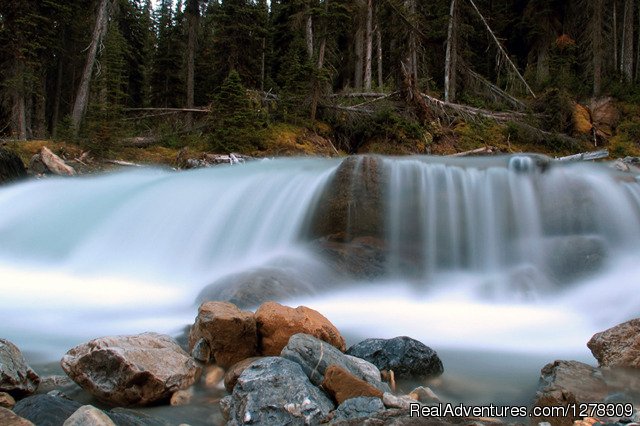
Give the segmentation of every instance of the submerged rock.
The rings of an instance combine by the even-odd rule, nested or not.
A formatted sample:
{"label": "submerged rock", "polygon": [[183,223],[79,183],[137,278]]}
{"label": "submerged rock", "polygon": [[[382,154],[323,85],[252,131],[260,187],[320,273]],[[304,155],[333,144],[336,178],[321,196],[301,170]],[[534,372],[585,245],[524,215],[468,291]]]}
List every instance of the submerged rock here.
{"label": "submerged rock", "polygon": [[[236,306],[227,302],[205,302],[199,308],[197,318],[191,329],[189,337],[189,347],[196,358],[204,362],[212,361],[224,368],[228,368],[237,362],[257,354],[257,340],[256,321],[252,312],[242,311]],[[205,346],[208,350],[203,350]]]}
{"label": "submerged rock", "polygon": [[6,392],[15,397],[20,397],[33,394],[36,390],[40,381],[39,377],[27,363],[22,353],[14,344],[9,341],[4,339],[0,339],[0,392]]}
{"label": "submerged rock", "polygon": [[312,244],[312,248],[330,264],[332,269],[339,273],[358,278],[367,278],[371,279],[383,276],[387,268],[387,251],[384,242],[378,238],[370,237],[357,237],[347,243],[339,238],[330,237],[316,240]]}
{"label": "submerged rock", "polygon": [[392,370],[397,378],[422,378],[435,377],[441,375],[443,371],[442,362],[435,351],[417,340],[404,336],[390,339],[367,339],[349,348],[348,354],[364,359],[372,363],[380,370]]}
{"label": "submerged rock", "polygon": [[137,335],[99,338],[80,345],[68,351],[61,361],[62,368],[78,384],[100,400],[117,405],[125,406],[134,405],[145,405],[168,400],[173,392],[190,387],[200,375],[201,369],[191,357],[170,337],[155,333],[145,333]]}
{"label": "submerged rock", "polygon": [[228,415],[228,425],[253,424],[277,425],[294,424],[318,424],[335,406],[325,394],[311,383],[298,364],[279,357],[268,357],[256,361],[243,371],[239,378],[231,396],[226,397],[221,401],[222,411]]}
{"label": "submerged rock", "polygon": [[27,176],[27,172],[21,159],[12,151],[3,147],[0,147],[0,184],[17,180]]}
{"label": "submerged rock", "polygon": [[598,361],[600,366],[614,367],[633,368],[640,369],[640,317],[615,326],[602,332],[595,334],[587,344],[593,355]]}
{"label": "submerged rock", "polygon": [[258,330],[260,350],[263,355],[279,355],[282,350],[288,343],[291,336],[299,333],[303,333],[313,336],[330,344],[342,351],[346,349],[345,340],[335,326],[325,317],[315,310],[302,306],[291,308],[275,302],[267,302],[260,306],[255,315]]}
{"label": "submerged rock", "polygon": [[571,282],[594,273],[602,268],[607,257],[607,249],[605,241],[600,237],[588,235],[574,235],[549,238],[545,240],[543,251],[545,258],[545,262],[552,277],[561,282]]}
{"label": "submerged rock", "polygon": [[337,349],[323,341],[306,334],[296,334],[290,338],[289,342],[286,347],[282,350],[281,356],[300,365],[311,381],[315,386],[320,386],[324,380],[325,373],[330,366],[337,366],[347,371],[354,376],[371,384],[383,392],[390,391],[389,386],[373,377],[369,367],[364,368],[361,363],[355,362]]}

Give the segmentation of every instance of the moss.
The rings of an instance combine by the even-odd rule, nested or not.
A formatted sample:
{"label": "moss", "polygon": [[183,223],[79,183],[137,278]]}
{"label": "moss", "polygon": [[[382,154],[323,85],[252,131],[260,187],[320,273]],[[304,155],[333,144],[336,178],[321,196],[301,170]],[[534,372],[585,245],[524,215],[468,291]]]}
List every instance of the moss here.
{"label": "moss", "polygon": [[332,143],[327,137],[322,137],[321,132],[329,135],[331,131],[326,124],[320,126],[321,131],[317,133],[304,126],[298,126],[292,124],[280,123],[268,127],[257,133],[257,137],[261,140],[261,148],[248,153],[255,156],[336,156]]}

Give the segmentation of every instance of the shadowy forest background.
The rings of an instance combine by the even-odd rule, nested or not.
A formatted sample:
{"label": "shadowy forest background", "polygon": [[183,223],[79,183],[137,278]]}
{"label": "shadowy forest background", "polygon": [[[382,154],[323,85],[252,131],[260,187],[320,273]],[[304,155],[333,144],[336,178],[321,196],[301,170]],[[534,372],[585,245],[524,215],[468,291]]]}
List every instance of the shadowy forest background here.
{"label": "shadowy forest background", "polygon": [[0,138],[9,140],[50,139],[76,144],[98,156],[123,146],[183,148],[212,152],[236,152],[259,155],[377,152],[393,154],[416,153],[450,153],[490,146],[502,152],[531,151],[550,153],[576,152],[606,145],[614,155],[637,155],[640,130],[640,13],[634,0],[364,0],[160,0],[155,5],[149,0],[4,0],[0,6]]}

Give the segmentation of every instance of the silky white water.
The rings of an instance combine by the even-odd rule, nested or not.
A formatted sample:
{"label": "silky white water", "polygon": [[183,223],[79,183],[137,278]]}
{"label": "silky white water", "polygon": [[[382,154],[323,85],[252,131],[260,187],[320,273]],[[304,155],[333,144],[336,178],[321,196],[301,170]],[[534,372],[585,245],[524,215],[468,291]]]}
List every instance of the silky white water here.
{"label": "silky white water", "polygon": [[[305,229],[341,161],[334,160],[269,160],[244,165],[183,172],[149,169],[82,178],[32,181],[0,188],[0,290],[2,305],[0,336],[9,339],[37,359],[57,359],[73,345],[97,336],[153,331],[177,334],[196,317],[196,297],[202,288],[228,275],[262,266],[280,267],[304,277],[311,270],[315,295],[297,297],[287,303],[302,303],[320,310],[351,338],[412,336],[439,350],[480,350],[546,354],[551,359],[566,356],[587,358],[586,342],[593,333],[639,314],[640,304],[634,296],[640,286],[640,185],[628,176],[623,179],[602,166],[581,165],[538,167],[529,156],[489,160],[381,159],[385,195],[383,228],[387,239],[386,273],[376,279],[338,278],[308,246]],[[583,273],[593,262],[598,267]],[[355,167],[353,186],[360,171]]]}

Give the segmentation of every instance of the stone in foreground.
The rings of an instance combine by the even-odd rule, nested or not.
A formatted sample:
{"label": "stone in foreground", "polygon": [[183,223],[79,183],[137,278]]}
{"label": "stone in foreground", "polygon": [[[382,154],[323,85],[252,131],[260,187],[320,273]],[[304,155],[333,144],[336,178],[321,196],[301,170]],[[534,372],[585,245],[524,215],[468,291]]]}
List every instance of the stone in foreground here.
{"label": "stone in foreground", "polygon": [[75,412],[64,422],[63,426],[116,426],[114,422],[102,411],[90,405],[86,405],[81,407]]}
{"label": "stone in foreground", "polygon": [[334,414],[333,421],[347,420],[352,419],[361,419],[370,417],[385,410],[385,408],[380,398],[372,397],[357,397],[349,399],[344,402],[335,410]]}
{"label": "stone in foreground", "polygon": [[275,302],[267,302],[260,306],[255,314],[260,342],[261,353],[264,355],[273,356],[279,355],[282,350],[288,343],[291,336],[300,333],[304,333],[329,343],[343,352],[346,348],[345,340],[334,325],[325,317],[315,310],[302,306],[295,308],[287,307]]}
{"label": "stone in foreground", "polygon": [[632,368],[640,368],[640,318],[631,320],[594,335],[590,340],[587,345],[601,366],[611,367]]}
{"label": "stone in foreground", "polygon": [[0,425],[7,426],[35,426],[32,422],[21,417],[15,414],[15,413],[8,409],[0,407]]}
{"label": "stone in foreground", "polygon": [[232,394],[221,401],[221,409],[228,417],[227,425],[254,424],[276,425],[295,424],[317,424],[333,410],[334,406],[330,399],[319,389],[311,383],[298,364],[279,357],[267,357],[254,362],[242,372],[235,386]]}
{"label": "stone in foreground", "polygon": [[380,370],[393,370],[396,378],[426,378],[440,376],[443,372],[443,365],[435,351],[417,340],[404,336],[388,339],[367,339],[349,348],[347,354],[364,359],[372,363]]}
{"label": "stone in foreground", "polygon": [[153,333],[144,333],[137,335],[99,338],[80,345],[70,350],[61,360],[62,368],[74,381],[97,398],[105,402],[121,406],[141,406],[168,400],[173,392],[190,387],[199,377],[201,370],[195,361],[169,336]]}
{"label": "stone in foreground", "polygon": [[36,390],[40,381],[38,376],[27,363],[23,355],[17,347],[9,341],[4,339],[0,339],[0,392],[6,392],[15,397],[21,397],[33,394]]}
{"label": "stone in foreground", "polygon": [[344,369],[336,365],[331,365],[325,372],[324,379],[321,386],[328,393],[340,404],[350,399],[358,397],[373,397],[382,398],[383,392],[365,381],[354,376]]}
{"label": "stone in foreground", "polygon": [[15,413],[39,426],[60,426],[76,411],[81,407],[80,403],[63,398],[46,394],[38,394],[18,401],[14,409]]}
{"label": "stone in foreground", "polygon": [[242,311],[232,303],[224,302],[206,302],[200,306],[195,323],[191,329],[189,337],[189,346],[192,351],[197,348],[197,353],[207,353],[200,348],[208,344],[212,359],[203,361],[213,361],[223,368],[227,368],[242,360],[256,355],[257,347],[257,341],[256,322],[252,312]]}

